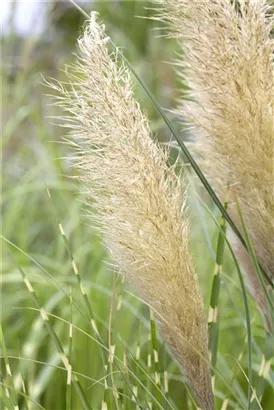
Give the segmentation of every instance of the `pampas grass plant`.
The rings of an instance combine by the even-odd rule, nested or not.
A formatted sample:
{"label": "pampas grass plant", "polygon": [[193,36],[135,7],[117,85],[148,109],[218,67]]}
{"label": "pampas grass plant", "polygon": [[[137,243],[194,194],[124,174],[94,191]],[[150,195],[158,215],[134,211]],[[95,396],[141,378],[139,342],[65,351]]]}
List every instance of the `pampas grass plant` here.
{"label": "pampas grass plant", "polygon": [[[181,48],[181,55],[176,61],[178,74],[189,87],[189,92],[184,92],[182,99],[177,111],[188,123],[196,142],[189,145],[219,196],[224,203],[230,186],[230,198],[229,213],[240,229],[242,228],[235,201],[235,195],[239,202],[258,259],[264,267],[272,281],[274,277],[274,192],[273,188],[274,174],[274,79],[273,58],[274,44],[272,32],[273,28],[273,10],[267,0],[249,0],[245,1],[223,0],[214,1],[202,0],[155,1],[163,6],[159,13],[160,18],[168,23],[168,36],[176,38]],[[242,246],[235,237],[235,250],[247,270],[250,287],[270,327],[271,323],[266,300],[253,264]]]}
{"label": "pampas grass plant", "polygon": [[98,24],[94,12],[79,43],[78,62],[70,76],[73,90],[66,90],[62,85],[53,87],[60,93],[59,104],[70,113],[65,125],[71,128],[78,158],[76,165],[79,169],[85,193],[96,212],[96,219],[116,268],[126,276],[143,297],[146,302],[157,314],[163,332],[175,356],[183,367],[189,379],[192,390],[201,408],[208,410],[213,409],[213,400],[208,361],[208,342],[206,321],[197,278],[188,245],[188,223],[187,210],[184,203],[185,191],[173,170],[167,166],[167,154],[151,138],[147,119],[141,112],[138,104],[134,98],[129,70],[119,56],[117,50],[110,54],[108,48],[108,41],[102,25]]}

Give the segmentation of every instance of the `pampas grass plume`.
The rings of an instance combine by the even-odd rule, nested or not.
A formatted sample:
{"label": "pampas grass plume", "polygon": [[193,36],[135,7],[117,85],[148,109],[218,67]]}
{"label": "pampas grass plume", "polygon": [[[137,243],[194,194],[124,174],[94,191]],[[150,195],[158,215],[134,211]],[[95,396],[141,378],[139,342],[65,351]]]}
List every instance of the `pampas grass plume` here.
{"label": "pampas grass plume", "polygon": [[[274,73],[273,66],[274,44],[272,31],[273,27],[273,11],[266,0],[175,0],[155,0],[161,5],[160,18],[168,23],[169,28],[168,35],[177,39],[182,47],[182,54],[177,62],[178,72],[190,89],[190,98],[183,100],[178,110],[189,123],[196,138],[192,148],[218,195],[224,201],[228,186],[233,186],[240,204],[258,259],[270,277],[274,279],[274,191],[273,187],[274,177]],[[248,267],[249,284],[267,320],[267,310],[264,297],[254,269],[241,245],[236,244],[236,250],[244,265]],[[228,207],[231,215],[241,229],[237,208],[232,205]]]}
{"label": "pampas grass plume", "polygon": [[177,176],[167,165],[167,155],[151,138],[147,120],[134,99],[129,71],[120,58],[117,50],[110,54],[108,50],[108,39],[105,35],[103,26],[97,23],[95,14],[92,14],[89,24],[79,42],[79,55],[74,69],[77,74],[70,72],[70,79],[73,84],[71,90],[66,90],[64,84],[54,85],[60,94],[59,103],[70,113],[64,125],[71,127],[78,158],[77,163],[86,194],[96,211],[97,219],[106,245],[117,268],[125,275],[157,314],[164,335],[175,356],[185,370],[198,403],[203,410],[213,409],[213,400],[208,361],[208,345],[207,328],[202,300],[188,244],[188,227],[184,197],[185,193]]}

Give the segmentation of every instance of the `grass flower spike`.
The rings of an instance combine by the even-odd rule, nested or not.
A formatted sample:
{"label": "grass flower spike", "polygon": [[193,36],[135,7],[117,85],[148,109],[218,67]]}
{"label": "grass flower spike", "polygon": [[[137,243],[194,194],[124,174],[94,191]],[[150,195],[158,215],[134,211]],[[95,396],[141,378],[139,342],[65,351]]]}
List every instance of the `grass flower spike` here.
{"label": "grass flower spike", "polygon": [[110,54],[108,50],[108,39],[105,35],[103,26],[97,23],[95,14],[92,14],[89,24],[79,42],[79,54],[76,66],[77,76],[71,73],[70,78],[73,83],[72,91],[65,90],[63,85],[56,86],[61,94],[60,103],[70,114],[67,120],[74,136],[74,145],[77,145],[78,155],[77,163],[86,193],[96,210],[97,220],[103,235],[105,243],[117,268],[125,275],[140,293],[146,302],[156,311],[165,337],[174,354],[185,370],[199,405],[205,410],[214,408],[208,364],[208,347],[207,329],[202,300],[188,245],[188,230],[183,188],[173,170],[167,167],[167,154],[151,139],[147,118],[141,113],[138,103],[134,100],[130,75],[117,50]]}
{"label": "grass flower spike", "polygon": [[[215,0],[210,1],[206,0],[155,0],[163,7],[160,12],[161,18],[169,23],[169,36],[177,38],[182,47],[182,55],[178,61],[178,71],[190,89],[189,98],[183,100],[178,110],[189,123],[196,138],[192,148],[218,195],[224,201],[228,186],[232,186],[239,200],[246,224],[259,261],[264,267],[269,277],[274,278],[273,266],[274,262],[274,192],[273,188],[274,174],[274,81],[273,58],[274,44],[272,32],[273,26],[273,11],[265,0]],[[238,252],[248,270],[250,284],[263,313],[267,316],[264,295],[261,290],[254,268],[239,245]],[[229,209],[234,221],[241,227],[237,208],[230,204]]]}

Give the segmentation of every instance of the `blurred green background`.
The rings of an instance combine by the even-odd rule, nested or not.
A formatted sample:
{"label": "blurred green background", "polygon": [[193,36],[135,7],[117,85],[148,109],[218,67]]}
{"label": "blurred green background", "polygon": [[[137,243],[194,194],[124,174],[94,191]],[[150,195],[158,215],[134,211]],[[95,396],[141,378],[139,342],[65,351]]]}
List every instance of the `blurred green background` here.
{"label": "blurred green background", "polygon": [[[123,408],[196,409],[184,382],[185,376],[158,335],[158,342],[162,396],[153,384],[156,363],[152,362],[152,369],[147,364],[147,357],[152,353],[151,328],[148,309],[112,270],[100,238],[93,228],[91,219],[86,218],[88,209],[74,179],[70,178],[75,172],[68,161],[69,149],[62,139],[66,130],[56,127],[54,117],[61,114],[52,104],[43,78],[66,79],[65,65],[74,61],[77,39],[85,19],[69,1],[50,1],[42,3],[37,13],[43,13],[43,26],[37,33],[31,30],[23,36],[18,33],[16,15],[27,12],[20,10],[20,4],[15,1],[10,3],[10,12],[1,36],[2,58],[1,78],[2,86],[2,267],[2,325],[14,385],[6,378],[4,365],[2,369],[2,386],[9,386],[13,390],[20,409],[35,409],[60,410],[69,408],[68,398],[71,393],[71,408],[75,410],[83,408],[75,390],[68,391],[66,372],[54,345],[23,281],[19,266],[31,282],[41,306],[51,315],[50,322],[69,356],[92,409],[101,409],[105,398],[109,408]],[[112,1],[78,2],[88,13],[92,10],[98,11],[107,28],[107,32],[121,49],[164,108],[171,109],[184,85],[178,81],[171,63],[176,51],[176,43],[163,38],[159,23],[147,18],[154,15],[150,1]],[[226,254],[220,303],[220,344],[216,382],[216,408],[224,409],[225,399],[229,399],[228,409],[247,408],[247,342],[242,295],[230,256]],[[206,304],[208,309],[218,230],[191,190],[190,205],[192,215],[191,232],[192,249]],[[253,334],[253,359],[254,386],[260,382],[259,371],[266,347],[265,335],[262,321],[253,302],[249,297]],[[151,129],[161,141],[169,141],[170,135],[140,86],[135,84],[136,97],[151,121]],[[106,346],[116,343],[117,362],[107,367],[109,393],[106,393],[105,374],[100,343]],[[272,410],[274,372],[270,371],[265,383],[261,408]],[[73,272],[71,253],[76,261],[87,297],[83,297],[80,287]],[[102,339],[99,344],[90,325],[91,316],[95,321]],[[12,408],[3,387],[1,394],[3,408]],[[164,371],[168,373],[169,393],[164,388]],[[133,374],[123,371],[124,356]],[[69,322],[74,324],[71,346],[69,335]],[[140,346],[141,357],[136,365],[136,349]],[[60,222],[65,232],[67,244],[60,233]],[[213,212],[219,218],[209,200],[204,197]],[[115,400],[116,389],[121,395]]]}

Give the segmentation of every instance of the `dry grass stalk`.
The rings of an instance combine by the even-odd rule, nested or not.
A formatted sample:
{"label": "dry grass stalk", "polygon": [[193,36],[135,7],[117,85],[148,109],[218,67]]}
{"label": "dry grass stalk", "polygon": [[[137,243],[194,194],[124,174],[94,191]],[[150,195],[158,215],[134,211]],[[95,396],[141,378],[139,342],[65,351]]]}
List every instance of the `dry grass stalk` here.
{"label": "dry grass stalk", "polygon": [[72,91],[68,91],[60,84],[55,87],[61,95],[60,103],[70,114],[65,123],[71,128],[78,151],[78,160],[77,164],[86,193],[96,210],[98,223],[103,234],[104,240],[117,267],[130,281],[157,313],[165,336],[174,354],[185,370],[191,384],[192,389],[202,409],[207,410],[214,408],[208,362],[208,344],[207,329],[202,300],[188,245],[188,226],[184,201],[184,191],[179,180],[173,171],[166,166],[167,156],[151,138],[147,120],[133,96],[130,74],[117,53],[108,54],[108,42],[103,27],[97,23],[93,13],[90,22],[79,42],[79,54],[76,66],[77,76],[71,73],[70,78],[74,85]]}
{"label": "dry grass stalk", "polygon": [[[273,59],[274,43],[271,31],[273,27],[273,14],[266,0],[241,0],[237,1],[227,0],[155,0],[163,6],[160,12],[160,17],[169,23],[169,36],[177,38],[182,48],[182,55],[178,61],[178,72],[190,88],[190,99],[183,100],[178,110],[188,121],[196,138],[192,147],[201,165],[219,196],[224,199],[227,186],[233,186],[240,203],[251,238],[259,260],[270,277],[274,278],[274,191],[273,187],[274,175],[274,80]],[[263,312],[267,316],[264,295],[261,290],[255,271],[252,267],[248,269],[249,281]],[[236,208],[231,204],[229,208],[232,218],[240,225]],[[245,252],[240,245],[235,247],[246,260]]]}

